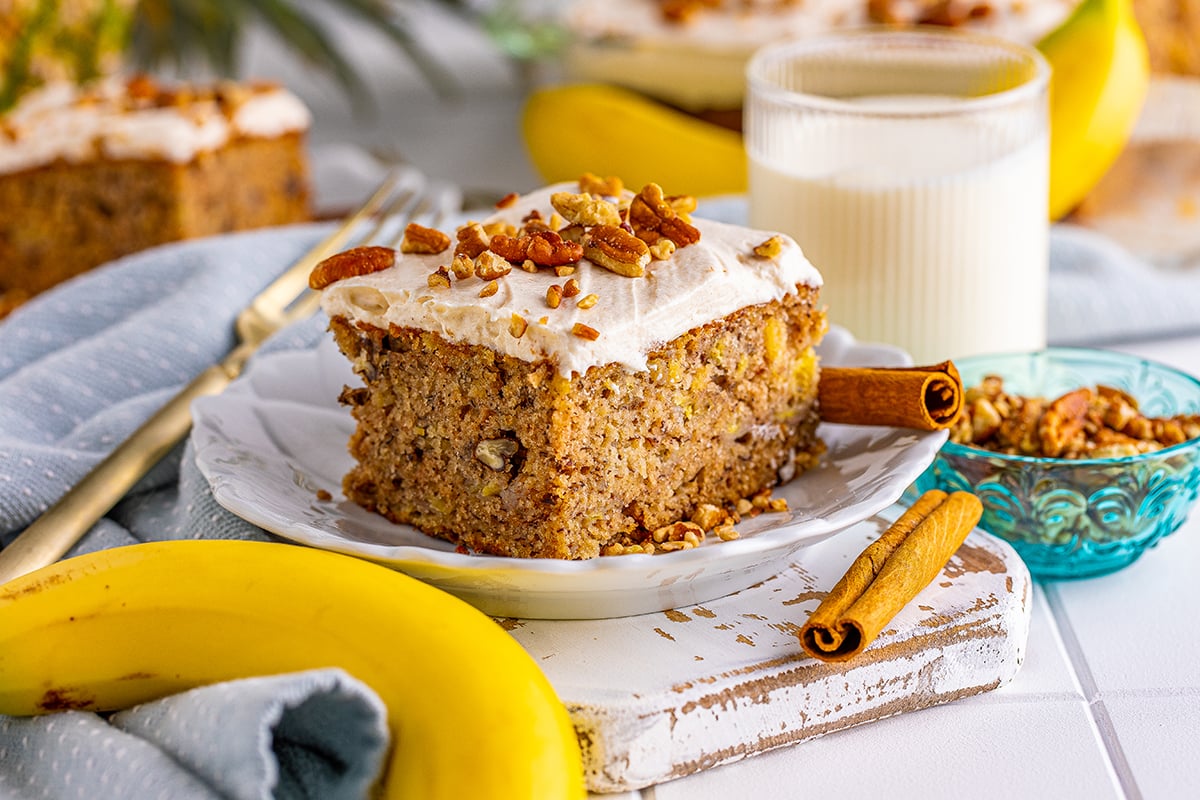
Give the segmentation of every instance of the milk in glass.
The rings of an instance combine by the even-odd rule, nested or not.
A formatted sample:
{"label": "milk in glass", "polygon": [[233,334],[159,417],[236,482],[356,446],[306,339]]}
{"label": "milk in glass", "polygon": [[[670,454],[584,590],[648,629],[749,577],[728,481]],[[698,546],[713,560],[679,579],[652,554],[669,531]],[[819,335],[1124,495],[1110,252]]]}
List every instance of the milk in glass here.
{"label": "milk in glass", "polygon": [[875,30],[786,43],[759,51],[748,69],[746,132],[751,225],[791,233],[824,277],[823,295],[831,322],[846,327],[860,339],[902,346],[920,363],[987,352],[1039,349],[1045,345],[1048,244],[1048,145],[1046,89],[1048,67],[1035,50],[996,40],[931,31],[900,32]]}
{"label": "milk in glass", "polygon": [[[846,327],[861,340],[890,342],[905,348],[919,362],[1001,350],[1037,349],[1045,345],[1047,257],[1047,140],[1044,133],[1022,141],[998,129],[981,138],[978,128],[987,121],[949,116],[941,118],[886,119],[871,125],[826,118],[810,121],[818,130],[797,132],[794,146],[768,163],[750,154],[751,222],[755,227],[790,232],[826,279],[823,294],[832,322]],[[921,99],[886,98],[888,104],[928,102]]]}

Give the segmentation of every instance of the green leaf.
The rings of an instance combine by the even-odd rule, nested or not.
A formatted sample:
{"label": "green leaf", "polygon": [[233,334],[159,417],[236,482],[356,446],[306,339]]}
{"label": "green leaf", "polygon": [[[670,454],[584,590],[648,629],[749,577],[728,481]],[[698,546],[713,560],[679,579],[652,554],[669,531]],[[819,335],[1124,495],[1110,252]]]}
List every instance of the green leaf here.
{"label": "green leaf", "polygon": [[[169,62],[182,69],[194,63],[209,67],[222,76],[235,76],[243,31],[250,20],[258,20],[307,63],[330,74],[346,90],[360,111],[367,96],[364,82],[336,43],[322,29],[318,19],[303,9],[304,4],[294,0],[140,0],[130,37],[130,48],[136,62],[147,70]],[[442,96],[453,96],[459,89],[451,74],[412,37],[407,20],[394,4],[380,0],[322,0],[327,6],[349,13],[384,34],[396,45]],[[465,15],[470,4],[461,0],[446,0],[443,5]]]}

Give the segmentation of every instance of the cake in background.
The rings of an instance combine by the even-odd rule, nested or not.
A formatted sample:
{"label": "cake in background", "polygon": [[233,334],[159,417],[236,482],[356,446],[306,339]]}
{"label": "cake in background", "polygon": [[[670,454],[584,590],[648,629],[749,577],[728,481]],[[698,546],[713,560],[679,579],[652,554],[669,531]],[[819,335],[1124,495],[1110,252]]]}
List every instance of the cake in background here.
{"label": "cake in background", "polygon": [[745,64],[756,48],[774,41],[867,24],[932,24],[961,27],[1032,44],[1065,20],[1079,0],[802,0],[579,0],[568,9],[563,22],[574,37],[565,57],[565,69],[571,80],[604,82],[632,89],[682,110],[740,130]]}
{"label": "cake in background", "polygon": [[113,259],[160,243],[244,229],[309,220],[310,189],[305,139],[310,122],[309,110],[291,93],[275,85],[225,82],[209,85],[161,84],[143,76],[126,79],[110,77],[82,86],[58,81],[27,92],[0,120],[0,312],[60,282]]}

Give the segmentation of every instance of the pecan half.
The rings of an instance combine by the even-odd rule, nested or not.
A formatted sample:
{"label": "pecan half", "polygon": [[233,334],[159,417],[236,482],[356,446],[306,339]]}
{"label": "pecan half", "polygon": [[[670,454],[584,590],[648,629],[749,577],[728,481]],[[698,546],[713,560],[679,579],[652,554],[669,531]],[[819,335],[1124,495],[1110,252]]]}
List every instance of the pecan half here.
{"label": "pecan half", "polygon": [[[663,194],[662,187],[650,182],[631,201],[628,214],[628,221],[635,235],[649,244],[654,244],[661,236],[669,239],[678,247],[684,247],[700,240],[700,231],[686,221]],[[681,203],[685,198],[672,198],[676,204]]]}
{"label": "pecan half", "polygon": [[400,247],[401,252],[407,254],[435,254],[443,252],[450,246],[450,237],[441,231],[414,223],[409,223],[406,227]]}
{"label": "pecan half", "polygon": [[583,253],[590,261],[618,274],[628,277],[642,277],[651,258],[649,249],[645,242],[619,227],[608,225],[599,225],[590,228],[584,239]]}
{"label": "pecan half", "polygon": [[394,265],[396,253],[392,248],[378,246],[364,246],[351,249],[331,256],[318,263],[311,272],[309,278],[309,287],[315,290],[320,290],[337,281],[352,277],[361,276],[388,269]]}
{"label": "pecan half", "polygon": [[539,266],[553,267],[576,263],[583,257],[583,247],[578,243],[565,240],[553,231],[545,230],[518,237],[499,235],[492,237],[489,249],[498,255],[513,263],[520,263],[528,260]]}
{"label": "pecan half", "polygon": [[541,231],[531,234],[527,257],[539,266],[556,267],[576,263],[583,257],[583,247],[578,243],[565,240],[554,231]]}

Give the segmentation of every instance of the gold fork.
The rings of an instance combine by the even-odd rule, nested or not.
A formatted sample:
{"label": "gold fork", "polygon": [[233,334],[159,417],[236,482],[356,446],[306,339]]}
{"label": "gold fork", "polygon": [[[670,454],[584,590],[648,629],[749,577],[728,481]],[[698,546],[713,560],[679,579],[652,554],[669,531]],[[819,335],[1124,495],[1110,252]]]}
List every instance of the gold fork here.
{"label": "gold fork", "polygon": [[[157,463],[186,435],[192,426],[190,403],[198,397],[220,393],[240,374],[249,358],[269,336],[287,325],[312,315],[319,306],[319,296],[308,288],[308,274],[319,261],[350,244],[352,236],[357,244],[376,242],[390,234],[387,244],[396,245],[407,222],[428,214],[435,228],[459,208],[460,200],[454,188],[444,184],[430,184],[416,170],[401,167],[392,171],[362,207],[344,220],[339,227],[258,294],[237,316],[235,326],[238,343],[219,364],[211,365],[169,401],[0,552],[0,584],[57,561]],[[367,234],[355,236],[369,218],[377,218]]]}

